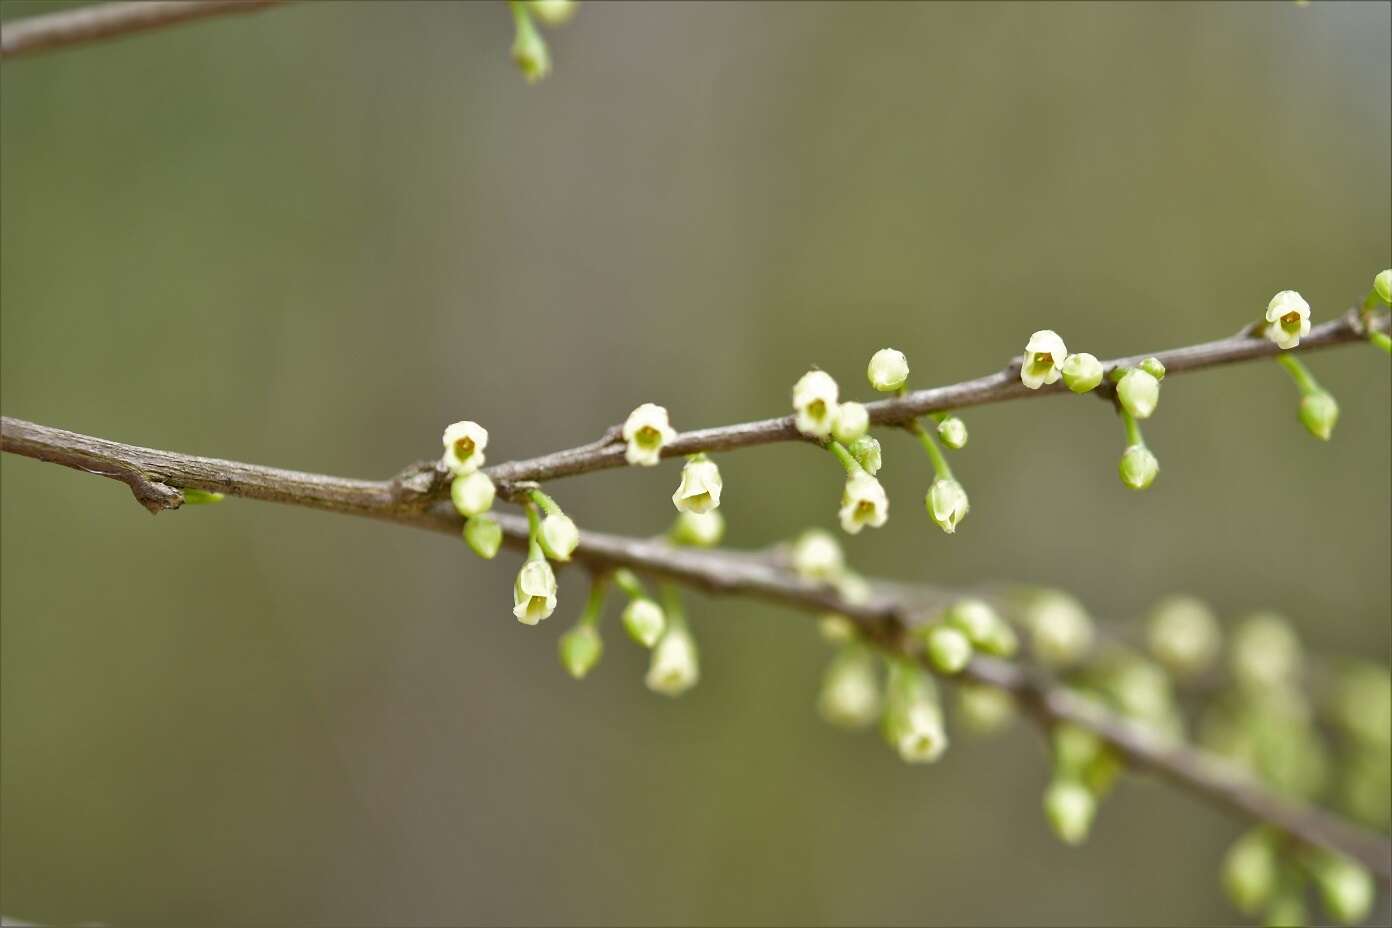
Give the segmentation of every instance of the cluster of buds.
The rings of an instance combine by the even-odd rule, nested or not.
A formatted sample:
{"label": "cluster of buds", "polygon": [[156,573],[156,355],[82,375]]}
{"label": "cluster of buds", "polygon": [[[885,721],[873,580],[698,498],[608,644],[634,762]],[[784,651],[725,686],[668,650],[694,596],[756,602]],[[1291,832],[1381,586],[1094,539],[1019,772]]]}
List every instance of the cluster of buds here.
{"label": "cluster of buds", "polygon": [[463,537],[471,549],[481,557],[489,559],[495,556],[502,543],[502,528],[489,513],[496,498],[496,487],[490,478],[480,470],[484,462],[488,438],[488,431],[474,421],[460,421],[447,426],[442,437],[444,451],[440,466],[451,475],[450,496],[455,509],[465,518]]}

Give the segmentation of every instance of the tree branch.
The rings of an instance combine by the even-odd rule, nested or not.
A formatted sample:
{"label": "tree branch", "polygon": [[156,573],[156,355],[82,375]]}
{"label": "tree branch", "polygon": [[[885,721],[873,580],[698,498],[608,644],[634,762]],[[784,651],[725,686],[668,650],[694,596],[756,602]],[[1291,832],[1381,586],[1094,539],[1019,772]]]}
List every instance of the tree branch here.
{"label": "tree branch", "polygon": [[[151,512],[181,505],[180,489],[195,489],[364,516],[457,535],[464,524],[449,504],[432,500],[439,478],[429,469],[414,468],[392,481],[367,481],[306,473],[133,446],[6,417],[0,420],[0,450],[59,464],[125,482]],[[1022,666],[977,655],[963,673],[963,678],[1007,690],[1044,725],[1067,721],[1093,731],[1138,769],[1145,769],[1233,811],[1270,824],[1301,842],[1347,855],[1368,868],[1385,883],[1392,883],[1392,842],[1322,810],[1281,798],[1239,769],[1192,747],[1168,740],[1095,705]],[[846,600],[832,587],[805,580],[757,553],[677,548],[662,542],[584,531],[574,559],[594,571],[625,566],[718,594],[746,594],[814,613],[833,611],[850,617],[876,646],[895,653],[907,653],[905,630],[925,619],[925,598],[948,596],[928,592],[911,600],[896,585],[878,584],[865,602]],[[510,547],[526,549],[527,521],[516,514],[496,513]]]}
{"label": "tree branch", "polygon": [[146,2],[118,2],[84,7],[8,21],[0,23],[0,57],[11,57],[154,29],[218,15],[253,12],[277,5],[284,0],[146,0]]}
{"label": "tree branch", "polygon": [[[1069,393],[1062,381],[1031,391],[1020,380],[1018,358],[1002,371],[964,382],[922,390],[866,404],[873,424],[902,426],[917,417],[936,412],[1020,399]],[[624,448],[613,429],[608,440],[484,469],[499,484],[528,480],[542,481],[625,466]],[[1147,357],[1156,357],[1166,366],[1166,376],[1228,364],[1274,357],[1282,352],[1267,338],[1241,333],[1231,337],[1170,350],[1103,361],[1107,374],[1116,368],[1136,366]],[[784,441],[808,441],[795,427],[792,414],[787,416],[681,433],[661,449],[663,457],[676,457],[701,452],[714,452]],[[1369,328],[1357,311],[1352,310],[1340,317],[1313,327],[1298,347],[1287,352],[1306,351],[1366,340]],[[1106,376],[1095,392],[1109,399],[1115,388]],[[1384,316],[1371,322],[1372,331],[1389,331],[1389,318]]]}

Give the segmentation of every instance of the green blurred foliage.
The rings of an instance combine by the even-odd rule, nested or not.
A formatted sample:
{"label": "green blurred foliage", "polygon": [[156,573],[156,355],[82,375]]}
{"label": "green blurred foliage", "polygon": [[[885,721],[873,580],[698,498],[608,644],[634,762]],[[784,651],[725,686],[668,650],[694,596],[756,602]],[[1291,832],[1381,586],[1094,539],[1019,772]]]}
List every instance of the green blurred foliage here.
{"label": "green blurred foliage", "polygon": [[[1387,4],[591,4],[550,39],[556,73],[529,87],[508,60],[511,24],[503,4],[304,4],[4,63],[0,97],[0,389],[6,414],[158,447],[352,475],[382,476],[437,450],[441,426],[467,416],[490,427],[495,462],[590,440],[642,400],[667,404],[679,428],[778,414],[808,363],[822,364],[856,397],[872,350],[902,347],[921,386],[997,370],[1041,326],[1100,358],[1223,336],[1256,317],[1276,289],[1299,288],[1322,320],[1357,302],[1392,254]],[[805,617],[753,602],[696,598],[689,607],[704,663],[702,685],[676,702],[650,695],[611,604],[605,661],[581,684],[557,667],[555,640],[584,602],[579,577],[563,576],[559,615],[533,630],[509,615],[514,557],[483,564],[439,536],[236,500],[150,519],[116,484],[6,455],[0,463],[2,910],[17,918],[118,923],[922,923],[1173,924],[1229,921],[1215,870],[1238,825],[1169,787],[1124,780],[1081,849],[1059,847],[1039,810],[1050,767],[1024,725],[997,742],[957,741],[938,766],[906,767],[872,735],[848,737],[818,720],[813,697],[828,654]],[[1206,597],[1227,622],[1257,606],[1288,613],[1312,649],[1388,661],[1389,375],[1385,356],[1353,347],[1309,360],[1344,412],[1331,444],[1311,440],[1297,420],[1297,393],[1275,365],[1246,365],[1168,380],[1146,435],[1164,471],[1141,495],[1117,483],[1121,425],[1095,400],[1060,398],[968,411],[971,445],[952,459],[973,511],[950,539],[922,513],[928,465],[907,436],[884,435],[891,522],[850,541],[852,562],[873,573],[958,585],[1007,578],[1070,588],[1099,615],[1125,620],[1176,589]],[[722,456],[731,542],[757,546],[835,518],[840,468],[802,446]],[[553,488],[580,526],[649,534],[666,526],[677,470],[575,478]],[[5,18],[37,9],[6,0]]]}

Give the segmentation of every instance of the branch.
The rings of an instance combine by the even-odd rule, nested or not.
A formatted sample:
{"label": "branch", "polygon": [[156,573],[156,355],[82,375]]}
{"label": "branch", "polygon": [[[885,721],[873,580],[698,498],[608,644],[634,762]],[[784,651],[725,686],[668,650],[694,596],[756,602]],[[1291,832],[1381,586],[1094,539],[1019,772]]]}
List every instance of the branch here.
{"label": "branch", "polygon": [[[449,505],[431,499],[440,478],[425,468],[415,468],[392,481],[367,481],[292,471],[133,446],[6,417],[0,420],[0,450],[59,464],[123,481],[152,512],[181,505],[180,489],[195,489],[371,517],[458,536],[464,522]],[[965,679],[1005,689],[1044,725],[1066,721],[1093,731],[1137,768],[1148,770],[1219,805],[1274,826],[1302,842],[1347,855],[1372,871],[1385,883],[1392,883],[1392,842],[1322,810],[1283,799],[1234,766],[1194,748],[1168,740],[1099,707],[1020,666],[977,655],[962,674]],[[756,553],[675,548],[666,543],[584,531],[574,559],[594,571],[626,566],[718,594],[747,594],[814,613],[833,611],[853,619],[868,639],[884,650],[905,653],[905,630],[924,618],[922,597],[912,602],[890,585],[879,585],[865,603],[844,599],[832,587],[807,581]],[[527,521],[516,514],[495,513],[509,546],[526,549]]]}
{"label": "branch", "polygon": [[[1389,331],[1389,317],[1383,316],[1367,325],[1354,309],[1340,317],[1313,327],[1296,348],[1283,352],[1266,338],[1243,333],[1227,338],[1149,354],[1118,358],[1103,362],[1107,374],[1118,367],[1134,367],[1147,357],[1157,357],[1165,366],[1167,376],[1218,366],[1367,340],[1369,331]],[[964,382],[922,390],[866,404],[872,424],[900,426],[929,413],[1034,397],[1068,394],[1063,382],[1030,390],[1020,381],[1018,358],[1002,371]],[[484,469],[498,484],[529,480],[542,481],[624,466],[624,448],[616,436],[611,439],[534,458],[504,463]],[[701,452],[714,452],[777,442],[809,440],[795,428],[793,415],[681,433],[661,449],[662,457],[676,457]],[[1094,392],[1109,399],[1115,388],[1106,375]]]}
{"label": "branch", "polygon": [[174,25],[198,19],[228,14],[253,12],[279,4],[284,0],[148,0],[148,2],[120,2],[95,5],[8,21],[0,25],[0,57],[10,57]]}

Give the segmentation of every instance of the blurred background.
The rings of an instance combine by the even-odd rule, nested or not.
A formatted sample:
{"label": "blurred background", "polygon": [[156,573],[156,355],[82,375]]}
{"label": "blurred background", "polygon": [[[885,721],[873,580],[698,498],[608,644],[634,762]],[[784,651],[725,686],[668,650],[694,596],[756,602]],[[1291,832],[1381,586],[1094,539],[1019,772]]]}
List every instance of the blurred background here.
{"label": "blurred background", "polygon": [[[782,414],[794,379],[816,362],[863,400],[865,360],[885,344],[906,350],[920,387],[996,371],[1043,326],[1103,358],[1235,333],[1281,288],[1299,288],[1324,320],[1358,301],[1392,254],[1388,4],[589,4],[550,37],[555,74],[529,87],[508,59],[512,22],[503,3],[311,3],[5,62],[0,97],[0,384],[5,414],[149,446],[351,476],[382,477],[438,450],[442,425],[466,417],[487,424],[492,462],[588,442],[643,400],[666,404],[680,429]],[[32,921],[125,923],[510,924],[1204,924],[1232,922],[1215,870],[1241,823],[1170,787],[1129,779],[1108,802],[1086,847],[1059,846],[1038,811],[1049,764],[1028,725],[990,742],[961,737],[936,767],[908,768],[872,734],[848,736],[818,720],[813,698],[828,653],[807,616],[753,601],[692,597],[689,608],[704,656],[702,685],[675,702],[643,689],[644,655],[622,639],[611,603],[606,660],[581,684],[557,666],[556,641],[584,600],[580,577],[564,574],[557,616],[531,629],[510,616],[515,554],[485,564],[439,535],[241,500],[151,518],[116,484],[7,455],[2,464],[0,911]],[[1054,399],[969,410],[971,445],[953,459],[974,506],[958,535],[947,537],[921,511],[930,466],[907,436],[884,435],[893,519],[847,542],[852,562],[870,574],[956,585],[1014,579],[1069,588],[1100,617],[1124,622],[1173,590],[1205,596],[1227,621],[1263,606],[1288,614],[1314,650],[1389,660],[1389,364],[1356,346],[1308,357],[1344,410],[1333,442],[1314,442],[1297,422],[1297,391],[1275,364],[1245,364],[1172,380],[1146,433],[1164,468],[1149,493],[1129,493],[1115,477],[1123,429],[1100,403]],[[756,547],[835,520],[841,478],[835,463],[798,445],[721,456],[731,543]],[[553,492],[583,527],[643,534],[666,528],[678,465],[558,481]],[[6,0],[7,19],[53,8]]]}

